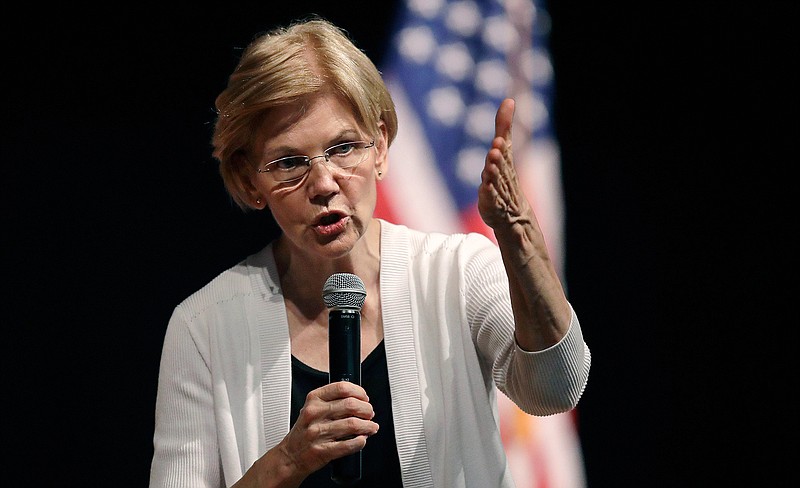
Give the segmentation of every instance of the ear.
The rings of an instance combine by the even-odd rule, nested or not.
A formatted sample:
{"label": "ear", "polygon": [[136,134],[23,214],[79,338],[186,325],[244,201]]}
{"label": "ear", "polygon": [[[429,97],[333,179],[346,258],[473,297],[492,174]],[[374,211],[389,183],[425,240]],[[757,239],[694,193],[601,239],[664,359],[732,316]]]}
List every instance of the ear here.
{"label": "ear", "polygon": [[379,125],[380,135],[378,139],[376,139],[375,144],[377,152],[377,156],[374,169],[377,180],[383,179],[386,175],[388,171],[388,136],[386,126],[384,122],[380,120]]}
{"label": "ear", "polygon": [[234,156],[234,165],[236,169],[239,194],[241,198],[248,207],[257,210],[262,210],[267,206],[265,198],[257,188],[254,183],[253,179],[260,176],[253,167],[249,163],[244,155],[240,153]]}

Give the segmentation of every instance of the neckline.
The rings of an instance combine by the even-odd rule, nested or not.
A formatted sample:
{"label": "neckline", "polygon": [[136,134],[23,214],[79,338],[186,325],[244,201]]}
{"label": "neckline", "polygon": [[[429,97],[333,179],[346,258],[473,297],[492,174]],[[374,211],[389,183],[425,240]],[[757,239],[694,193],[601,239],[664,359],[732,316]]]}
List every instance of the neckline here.
{"label": "neckline", "polygon": [[[384,340],[381,340],[378,344],[368,355],[362,362],[361,365],[362,371],[369,369],[378,361],[385,355],[385,349]],[[293,355],[292,354],[291,359],[293,365],[308,373],[319,376],[324,376],[326,379],[330,373],[321,371],[306,364]]]}

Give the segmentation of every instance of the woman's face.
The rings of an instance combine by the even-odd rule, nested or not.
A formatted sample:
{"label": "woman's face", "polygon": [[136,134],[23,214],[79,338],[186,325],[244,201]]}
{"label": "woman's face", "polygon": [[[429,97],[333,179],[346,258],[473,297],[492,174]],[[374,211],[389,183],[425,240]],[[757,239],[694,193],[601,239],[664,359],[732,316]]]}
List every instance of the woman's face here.
{"label": "woman's face", "polygon": [[[258,198],[269,207],[292,251],[332,258],[346,256],[365,233],[374,212],[377,197],[376,182],[379,172],[386,172],[387,148],[385,130],[381,125],[381,135],[373,147],[367,149],[365,159],[355,167],[344,169],[327,166],[323,157],[313,158],[309,172],[300,179],[284,183],[276,182],[269,173],[253,173],[251,179],[254,190],[253,201]],[[269,162],[288,156],[305,155],[312,158],[323,154],[329,147],[345,142],[362,141],[371,142],[374,137],[358,126],[350,108],[333,94],[319,94],[302,105],[296,104],[272,110],[261,125],[255,147],[256,154],[261,151],[258,161],[260,167]]]}

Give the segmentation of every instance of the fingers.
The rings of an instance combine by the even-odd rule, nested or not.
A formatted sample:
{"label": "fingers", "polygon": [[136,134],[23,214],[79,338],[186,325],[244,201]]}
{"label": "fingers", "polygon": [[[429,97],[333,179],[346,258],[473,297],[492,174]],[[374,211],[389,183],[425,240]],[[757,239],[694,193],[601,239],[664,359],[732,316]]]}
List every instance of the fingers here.
{"label": "fingers", "polygon": [[340,422],[333,426],[326,426],[327,429],[338,429],[335,434],[329,437],[336,439],[346,436],[364,434],[370,435],[375,433],[377,424],[370,422],[375,414],[366,392],[361,386],[345,381],[332,383],[312,391],[308,394],[298,422],[302,420],[310,424],[314,422],[331,422],[343,419],[354,422]]}
{"label": "fingers", "polygon": [[503,175],[513,171],[512,136],[512,127],[515,108],[515,100],[508,98],[501,102],[495,117],[495,137],[487,156],[485,169],[482,175],[482,180],[485,185]]}
{"label": "fingers", "polygon": [[361,450],[366,444],[368,437],[377,433],[379,426],[373,420],[375,413],[365,391],[361,386],[347,382],[335,382],[310,391],[295,423],[284,441],[286,455],[303,471],[315,471],[332,460]]}
{"label": "fingers", "polygon": [[512,126],[515,109],[515,103],[513,99],[507,97],[500,105],[495,116],[495,136],[486,157],[485,163],[481,176],[481,184],[478,191],[478,207],[480,215],[486,224],[496,230],[509,225],[526,221],[525,214],[529,207],[522,192],[514,164],[512,148]]}
{"label": "fingers", "polygon": [[487,154],[486,161],[481,177],[482,182],[492,199],[507,204],[513,193],[516,176],[513,164],[512,143],[512,127],[515,104],[514,99],[506,98],[499,106],[495,119],[495,137]]}
{"label": "fingers", "polygon": [[511,142],[513,117],[515,109],[515,100],[508,98],[501,102],[495,118],[495,137],[501,137],[505,139],[510,146]]}
{"label": "fingers", "polygon": [[340,381],[338,382],[334,382],[312,391],[309,393],[309,397],[313,395],[323,401],[331,401],[343,398],[352,397],[368,402],[369,398],[365,390],[359,385],[345,381]]}

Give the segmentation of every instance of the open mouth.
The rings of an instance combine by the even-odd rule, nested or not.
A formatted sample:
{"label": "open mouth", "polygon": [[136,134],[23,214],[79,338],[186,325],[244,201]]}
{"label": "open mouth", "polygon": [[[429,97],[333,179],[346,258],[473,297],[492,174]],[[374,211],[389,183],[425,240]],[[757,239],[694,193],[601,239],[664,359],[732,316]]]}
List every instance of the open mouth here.
{"label": "open mouth", "polygon": [[344,217],[340,214],[336,213],[326,215],[322,216],[318,221],[319,225],[330,225],[336,223]]}
{"label": "open mouth", "polygon": [[331,212],[321,216],[319,218],[314,226],[314,230],[320,235],[328,237],[335,236],[345,231],[349,217],[343,213]]}

